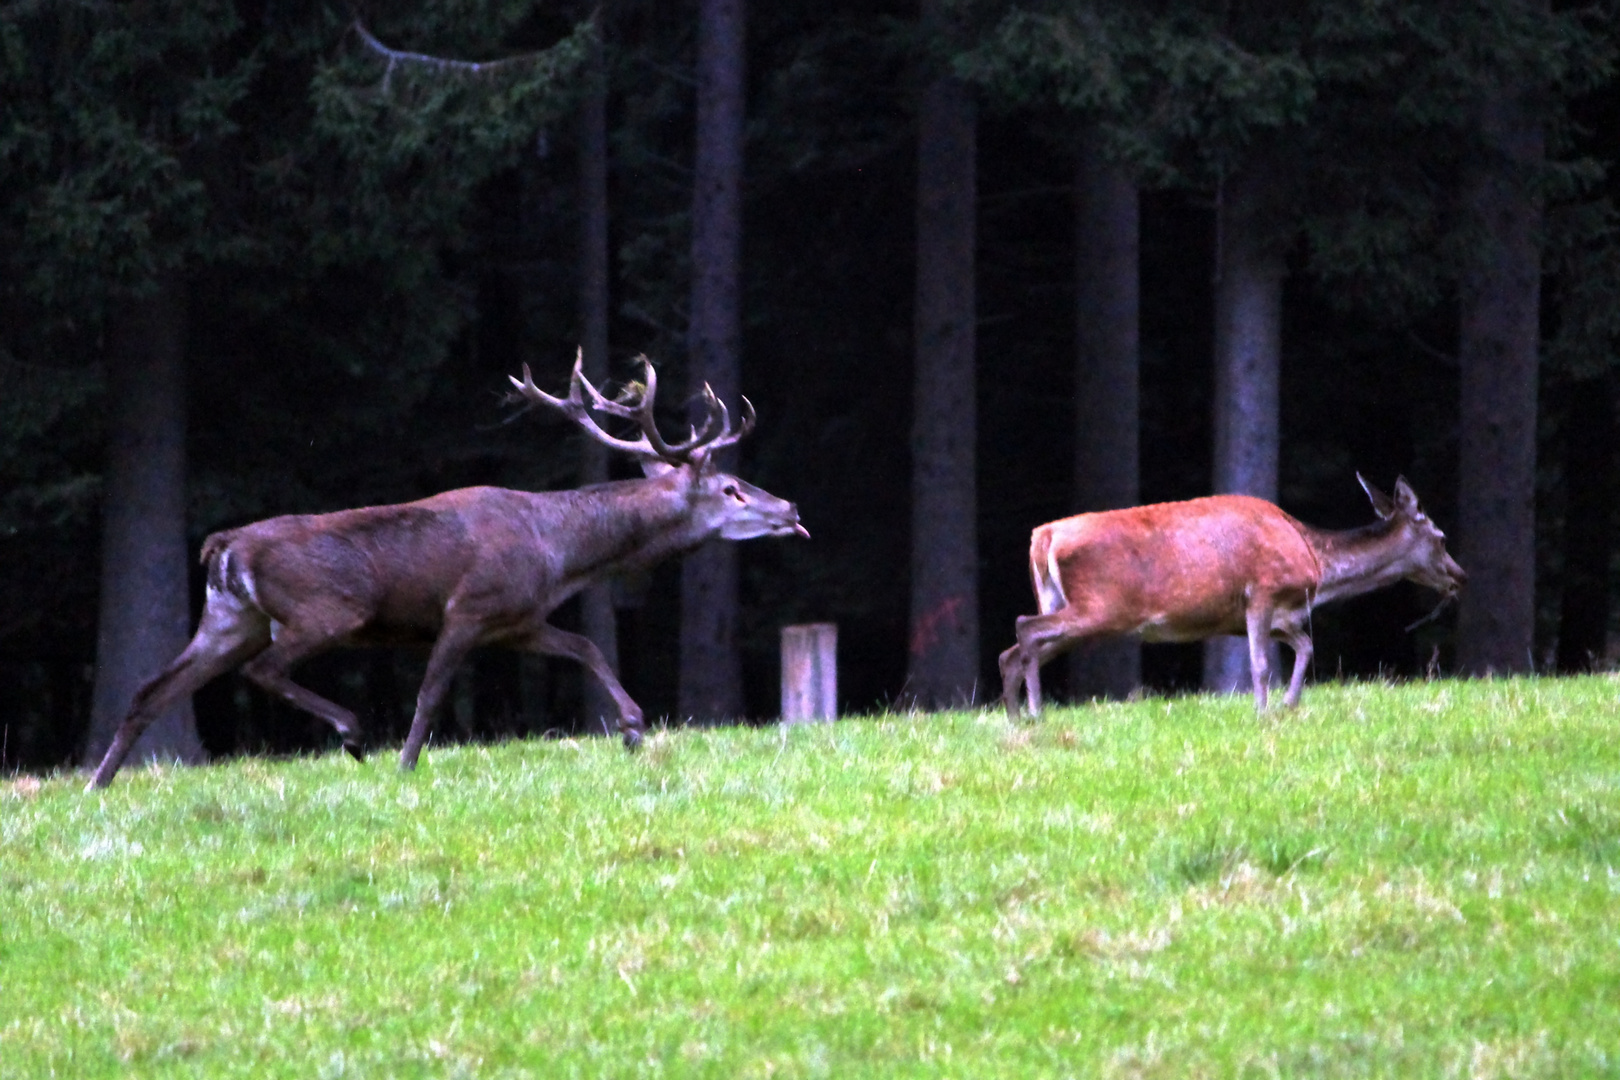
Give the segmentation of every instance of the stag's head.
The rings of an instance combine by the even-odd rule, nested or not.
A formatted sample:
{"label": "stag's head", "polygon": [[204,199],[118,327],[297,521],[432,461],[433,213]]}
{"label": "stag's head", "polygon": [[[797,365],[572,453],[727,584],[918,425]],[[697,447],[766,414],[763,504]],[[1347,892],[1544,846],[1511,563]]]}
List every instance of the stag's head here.
{"label": "stag's head", "polygon": [[1403,564],[1404,577],[1441,593],[1448,598],[1454,596],[1467,580],[1467,575],[1446,550],[1444,534],[1422,510],[1415,494],[1403,477],[1397,479],[1392,496],[1382,493],[1357,473],[1357,478],[1366,492],[1378,516],[1400,530],[1406,539],[1406,557]]}
{"label": "stag's head", "polygon": [[[584,377],[582,354],[573,367],[568,397],[556,398],[537,388],[525,364],[522,379],[510,378],[522,399],[560,411],[599,443],[636,457],[649,477],[677,475],[689,500],[694,525],[704,535],[735,541],[768,536],[810,536],[800,523],[796,506],[715,467],[715,453],[740,441],[755,428],[755,412],[746,397],[742,399],[743,411],[741,425],[733,430],[728,410],[706,384],[702,391],[707,413],[701,426],[691,429],[686,440],[671,444],[661,436],[653,416],[658,377],[652,363],[643,356],[645,382],[630,388],[620,401],[607,398]],[[634,440],[615,437],[599,427],[590,411],[633,421],[640,428],[641,436]]]}

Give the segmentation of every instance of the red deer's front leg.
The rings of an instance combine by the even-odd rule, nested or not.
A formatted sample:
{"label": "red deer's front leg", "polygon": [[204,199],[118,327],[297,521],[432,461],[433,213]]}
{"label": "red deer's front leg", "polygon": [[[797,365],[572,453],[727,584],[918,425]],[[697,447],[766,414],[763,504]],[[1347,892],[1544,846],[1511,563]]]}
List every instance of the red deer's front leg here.
{"label": "red deer's front leg", "polygon": [[1251,666],[1251,679],[1256,711],[1264,711],[1268,704],[1269,660],[1269,645],[1274,607],[1268,599],[1251,598],[1246,609],[1246,628]]}
{"label": "red deer's front leg", "polygon": [[457,669],[481,636],[482,627],[476,623],[459,622],[447,619],[431,651],[419,692],[413,720],[399,759],[399,769],[409,771],[415,768],[435,715]]}
{"label": "red deer's front leg", "polygon": [[548,624],[543,624],[520,646],[539,653],[569,657],[588,669],[610,695],[620,713],[618,725],[626,749],[635,750],[641,744],[645,728],[641,709],[623,688],[595,643],[583,636],[558,629]]}
{"label": "red deer's front leg", "polygon": [[1288,644],[1294,652],[1294,665],[1284,703],[1288,708],[1297,705],[1301,695],[1305,674],[1314,652],[1312,640],[1304,629],[1309,610],[1288,610],[1276,618],[1273,634]]}

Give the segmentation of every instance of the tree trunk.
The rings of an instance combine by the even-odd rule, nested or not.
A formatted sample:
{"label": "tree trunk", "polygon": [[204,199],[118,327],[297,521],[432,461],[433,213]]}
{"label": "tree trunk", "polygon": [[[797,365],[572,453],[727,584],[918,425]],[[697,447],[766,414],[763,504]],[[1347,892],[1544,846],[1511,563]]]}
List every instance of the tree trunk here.
{"label": "tree trunk", "polygon": [[[1139,503],[1139,197],[1133,178],[1104,158],[1090,135],[1081,144],[1076,174],[1076,303],[1077,325],[1075,510],[1082,513],[1134,506]],[[1141,646],[1132,638],[1099,643],[1071,654],[1069,677],[1071,699],[1124,698],[1141,685]]]}
{"label": "tree trunk", "polygon": [[[189,567],[185,518],[185,386],[184,355],[187,314],[183,282],[170,275],[148,296],[126,301],[110,321],[107,343],[108,459],[102,503],[102,556],[96,668],[89,735],[83,762],[94,766],[103,755],[140,684],[157,673],[178,655],[190,638]],[[132,761],[157,759],[196,763],[204,758],[189,700],[154,721],[132,748]]]}
{"label": "tree trunk", "polygon": [[[1217,278],[1215,286],[1214,491],[1219,494],[1245,494],[1276,501],[1279,467],[1279,392],[1282,284],[1286,270],[1284,251],[1269,233],[1269,170],[1257,162],[1227,180],[1217,210]],[[1252,684],[1246,639],[1223,636],[1206,642],[1203,685],[1208,691],[1246,692]]]}
{"label": "tree trunk", "polygon": [[1544,157],[1543,132],[1521,97],[1510,88],[1491,92],[1480,110],[1485,155],[1469,174],[1462,197],[1474,244],[1460,284],[1460,411],[1458,560],[1471,577],[1459,606],[1457,657],[1460,669],[1473,674],[1524,672],[1533,668],[1537,385],[1540,305],[1540,205],[1526,185],[1527,175]]}
{"label": "tree trunk", "polygon": [[976,110],[969,88],[954,78],[940,77],[924,88],[919,117],[914,412],[912,435],[912,524],[910,646],[906,694],[924,708],[957,705],[975,698],[980,665],[975,466],[976,424],[975,362]]}
{"label": "tree trunk", "polygon": [[[589,85],[581,113],[580,191],[582,228],[580,298],[584,371],[591,383],[601,386],[608,376],[610,293],[609,270],[607,104],[606,70],[600,41],[592,48],[587,75]],[[616,618],[610,584],[603,582],[586,588],[581,595],[582,633],[596,644],[615,673],[619,671]],[[593,734],[605,734],[616,729],[617,711],[611,698],[592,676],[584,677],[585,730]],[[609,479],[608,449],[591,438],[582,441],[581,483],[598,484]]]}
{"label": "tree trunk", "polygon": [[1560,672],[1575,673],[1597,669],[1605,658],[1610,605],[1609,568],[1612,551],[1615,466],[1615,415],[1612,378],[1606,373],[1595,378],[1580,380],[1569,385],[1566,416],[1564,481],[1566,490],[1563,573],[1556,664]]}
{"label": "tree trunk", "polygon": [[[740,302],[741,196],[745,107],[745,16],[743,0],[700,0],[696,154],[692,226],[692,290],[689,350],[692,392],[707,382],[730,408],[736,409],[740,384]],[[738,568],[736,544],[714,540],[686,558],[683,565],[678,709],[682,717],[703,721],[729,720],[743,715],[741,667],[735,631],[738,603]],[[716,463],[723,469],[734,468],[734,452],[723,452]]]}

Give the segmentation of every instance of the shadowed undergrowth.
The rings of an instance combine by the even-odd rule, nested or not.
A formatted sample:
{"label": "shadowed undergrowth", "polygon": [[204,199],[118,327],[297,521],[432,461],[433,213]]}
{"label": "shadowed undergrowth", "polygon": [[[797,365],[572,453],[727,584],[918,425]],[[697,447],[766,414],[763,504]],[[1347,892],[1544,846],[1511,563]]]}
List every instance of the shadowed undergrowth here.
{"label": "shadowed undergrowth", "polygon": [[1299,711],[1256,719],[1245,699],[1188,698],[1050,711],[1040,722],[1012,724],[994,712],[872,717],[813,727],[660,732],[636,758],[604,739],[431,750],[417,774],[399,775],[386,754],[358,767],[345,757],[125,772],[106,794],[80,795],[80,777],[0,783],[0,1076],[864,1076],[1583,1076],[1620,1073],[1620,956],[1613,923],[1620,887],[1620,754],[1612,679],[1312,687]]}

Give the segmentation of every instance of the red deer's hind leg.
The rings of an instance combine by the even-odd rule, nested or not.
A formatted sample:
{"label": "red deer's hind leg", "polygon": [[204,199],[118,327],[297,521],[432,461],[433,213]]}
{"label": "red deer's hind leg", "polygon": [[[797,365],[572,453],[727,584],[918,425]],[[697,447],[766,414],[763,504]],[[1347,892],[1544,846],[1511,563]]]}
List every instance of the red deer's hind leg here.
{"label": "red deer's hind leg", "polygon": [[227,594],[215,593],[211,588],[200,624],[192,640],[175,660],[136,691],[127,712],[86,790],[108,786],[140,734],[157,718],[218,675],[230,670],[265,647],[270,642],[269,623],[262,613]]}
{"label": "red deer's hind leg", "polygon": [[1040,668],[1052,659],[1068,651],[1081,641],[1098,634],[1101,629],[1096,621],[1071,605],[1049,614],[1019,617],[1016,621],[1017,649],[1021,661],[1023,681],[1026,687],[1029,708],[1032,715],[1038,715],[1042,705]]}
{"label": "red deer's hind leg", "polygon": [[1016,720],[1019,714],[1019,697],[1022,691],[1024,678],[1022,654],[1020,647],[1016,644],[999,654],[999,667],[1003,682],[1003,700],[1010,719]]}
{"label": "red deer's hind leg", "polygon": [[359,762],[364,760],[361,728],[354,713],[293,682],[289,672],[299,661],[323,651],[360,626],[360,620],[354,619],[351,624],[338,629],[326,628],[313,632],[286,625],[279,626],[273,642],[242,668],[243,675],[265,690],[330,724],[341,735],[344,749]]}

